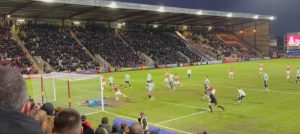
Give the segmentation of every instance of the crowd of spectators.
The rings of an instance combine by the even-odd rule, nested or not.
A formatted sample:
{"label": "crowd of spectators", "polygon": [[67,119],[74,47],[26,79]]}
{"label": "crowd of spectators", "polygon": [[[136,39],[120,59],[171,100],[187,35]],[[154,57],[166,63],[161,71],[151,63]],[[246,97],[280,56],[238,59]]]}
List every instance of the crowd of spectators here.
{"label": "crowd of spectators", "polygon": [[135,52],[128,46],[124,43],[122,41],[115,33],[115,31],[101,28],[96,25],[89,25],[84,28],[82,27],[73,28],[73,30],[76,34],[76,35],[87,48],[89,50],[95,55],[96,54],[100,54],[102,58],[103,58],[113,66],[126,67],[134,67],[138,65],[142,64],[145,62],[143,60],[139,58],[139,53]]}
{"label": "crowd of spectators", "polygon": [[12,37],[10,32],[10,28],[11,29],[9,25],[1,24],[0,25],[0,65],[10,66],[24,74],[34,73],[35,72],[33,68],[32,63],[26,55],[22,49],[17,43],[17,42],[11,39]]}
{"label": "crowd of spectators", "polygon": [[26,47],[30,52],[32,56],[41,56],[43,60],[47,62],[57,71],[75,71],[78,69],[85,70],[92,69],[98,66],[86,52],[85,47],[79,45],[71,36],[70,32],[70,28],[57,25],[47,24],[26,24],[19,27],[20,31],[19,36],[24,42]]}
{"label": "crowd of spectators", "polygon": [[[252,51],[251,51],[244,47],[240,45],[234,44],[227,44],[223,41],[219,39],[214,35],[216,34],[210,34],[206,33],[206,34],[195,32],[187,36],[187,38],[190,42],[191,41],[197,45],[193,47],[197,47],[201,52],[211,54],[209,55],[213,55],[217,58],[215,59],[221,60],[227,58],[248,58],[255,57],[256,55],[256,53]],[[233,40],[236,41],[238,40]]]}
{"label": "crowd of spectators", "polygon": [[174,33],[172,32],[160,32],[162,33],[157,33],[158,37],[163,41],[170,46],[174,47],[179,51],[181,52],[191,60],[191,62],[201,62],[201,57],[197,54],[191,50],[190,51],[188,47],[187,49],[187,45],[182,42],[179,38],[175,37]]}
{"label": "crowd of spectators", "polygon": [[164,64],[183,63],[187,63],[187,59],[186,59],[177,52],[181,52],[190,58],[194,61],[196,61],[201,60],[199,56],[193,53],[186,48],[184,44],[182,44],[180,40],[171,35],[172,34],[168,32],[150,31],[126,31],[122,33],[122,35],[127,42],[137,51],[142,52],[151,57],[158,64]]}

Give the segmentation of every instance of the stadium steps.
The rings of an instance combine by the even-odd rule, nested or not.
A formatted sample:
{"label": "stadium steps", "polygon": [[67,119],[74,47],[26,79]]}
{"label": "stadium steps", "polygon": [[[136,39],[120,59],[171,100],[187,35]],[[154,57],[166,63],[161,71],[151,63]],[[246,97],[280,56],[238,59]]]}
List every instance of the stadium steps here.
{"label": "stadium steps", "polygon": [[111,67],[111,64],[107,62],[104,58],[99,55],[101,54],[95,54],[95,58],[99,61],[100,61],[101,64],[99,65],[102,66],[105,68]]}
{"label": "stadium steps", "polygon": [[185,58],[188,62],[189,64],[191,62],[190,58],[183,54],[182,52],[178,51],[177,52],[178,54]]}
{"label": "stadium steps", "polygon": [[[201,44],[199,44],[204,46],[208,49],[214,49],[214,48],[207,44],[203,43]],[[201,34],[200,35],[200,40],[204,41],[202,40],[204,40],[208,42],[210,41]],[[214,53],[210,51],[208,53],[213,57],[216,59],[217,59],[217,54]]]}
{"label": "stadium steps", "polygon": [[178,31],[175,31],[176,36],[177,35],[176,37],[183,41],[188,46],[194,50],[203,58],[207,61],[211,60],[215,60],[216,58],[215,56],[209,53],[205,53],[199,50],[200,49],[202,48],[196,46],[197,44],[195,42],[189,41]]}
{"label": "stadium steps", "polygon": [[85,48],[86,49],[84,49],[91,59],[94,59],[92,60],[100,65],[100,67],[104,67],[106,68],[111,66],[110,64],[99,55],[101,58],[95,56],[94,58],[94,56],[84,45],[77,37],[75,33],[72,31],[70,31],[71,36],[74,40],[75,38],[76,43]]}
{"label": "stadium steps", "polygon": [[[43,67],[44,64],[46,66],[46,70],[50,71],[51,72],[55,70],[51,67],[51,66],[47,61],[43,60],[41,56],[34,56],[34,60],[35,58],[42,66]],[[43,69],[44,68],[42,68],[42,69]]]}
{"label": "stadium steps", "polygon": [[[149,66],[154,66],[154,60],[148,56],[144,53],[139,53],[139,57],[145,60],[146,61],[146,65]],[[135,49],[128,44],[118,31],[116,32],[115,32],[117,37],[127,46],[130,48],[131,48],[131,50],[135,53],[137,53]]]}
{"label": "stadium steps", "polygon": [[22,49],[25,53],[27,57],[33,64],[34,69],[38,70],[41,74],[43,72],[42,65],[40,62],[31,55],[29,51],[25,46],[24,42],[22,41],[21,40],[18,36],[16,32],[14,26],[11,31],[12,39],[13,40],[17,42],[17,43]]}
{"label": "stadium steps", "polygon": [[144,53],[142,53],[144,52],[140,53],[140,55],[144,60],[145,58],[145,61],[146,65],[150,67],[154,67],[154,63],[155,63],[152,58],[151,58]]}

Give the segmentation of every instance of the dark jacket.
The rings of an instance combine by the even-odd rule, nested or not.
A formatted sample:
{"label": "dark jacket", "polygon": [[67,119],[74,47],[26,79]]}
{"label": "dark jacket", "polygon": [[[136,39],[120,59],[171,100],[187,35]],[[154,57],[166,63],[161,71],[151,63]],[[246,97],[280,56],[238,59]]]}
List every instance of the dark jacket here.
{"label": "dark jacket", "polygon": [[94,130],[90,127],[83,123],[82,125],[83,127],[83,134],[94,134]]}
{"label": "dark jacket", "polygon": [[101,130],[98,129],[103,128],[105,128],[109,134],[110,133],[112,132],[112,127],[111,129],[110,125],[106,124],[100,124],[96,130],[95,133]]}
{"label": "dark jacket", "polygon": [[0,109],[0,134],[43,134],[43,133],[39,125],[35,120],[30,117],[21,114],[21,113],[13,111]]}
{"label": "dark jacket", "polygon": [[138,122],[142,125],[144,131],[148,130],[148,125],[147,121],[146,116],[142,116],[138,118]]}

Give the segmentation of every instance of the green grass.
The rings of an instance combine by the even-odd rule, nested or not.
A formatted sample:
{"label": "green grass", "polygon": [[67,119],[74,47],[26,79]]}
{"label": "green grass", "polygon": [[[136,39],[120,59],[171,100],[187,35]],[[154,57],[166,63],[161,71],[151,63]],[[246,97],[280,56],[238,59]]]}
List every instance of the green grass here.
{"label": "green grass", "polygon": [[[295,73],[296,67],[300,65],[300,59],[282,59],[278,60],[267,60],[261,61],[225,64],[198,66],[190,67],[193,71],[192,79],[188,80],[186,74],[187,68],[176,68],[126,72],[131,75],[133,89],[122,90],[130,99],[122,99],[119,103],[115,103],[112,99],[114,96],[110,89],[106,86],[105,95],[112,98],[108,101],[114,105],[106,108],[107,113],[101,112],[102,113],[89,114],[100,111],[100,108],[90,108],[77,105],[82,101],[99,97],[100,93],[99,84],[97,79],[75,82],[71,82],[72,106],[83,114],[88,114],[88,119],[96,128],[102,117],[108,116],[111,124],[116,116],[121,114],[121,118],[136,121],[140,111],[142,111],[146,113],[151,124],[159,123],[162,128],[174,129],[189,133],[197,133],[206,130],[211,134],[254,134],[279,134],[283,133],[288,134],[295,134],[300,133],[300,114],[300,84],[295,84]],[[218,102],[226,108],[225,112],[213,107],[216,112],[210,113],[206,111],[208,102],[202,99],[203,93],[203,84],[205,76],[208,76],[212,85],[216,88],[216,95]],[[183,87],[178,87],[175,92],[171,92],[162,81],[166,70],[167,71],[179,74]],[[57,106],[67,107],[68,102],[67,97],[67,82],[56,80],[57,97],[57,101],[53,103]],[[146,79],[147,73],[151,73],[153,77],[156,87],[154,93],[155,100],[151,101],[147,100]],[[263,86],[263,80],[258,71],[258,63],[265,63],[265,70],[269,75],[269,86],[270,92],[265,92]],[[123,84],[125,72],[104,74],[105,77],[113,76],[117,84]],[[246,99],[241,103],[236,103],[237,87],[243,88],[247,95]],[[31,84],[33,94],[37,100],[40,100],[39,82],[32,80]],[[51,101],[53,97],[51,80],[45,81],[47,100]],[[292,66],[291,80],[286,80],[285,68],[288,63]],[[228,70],[230,66],[234,66],[236,74],[234,80],[228,79]]]}

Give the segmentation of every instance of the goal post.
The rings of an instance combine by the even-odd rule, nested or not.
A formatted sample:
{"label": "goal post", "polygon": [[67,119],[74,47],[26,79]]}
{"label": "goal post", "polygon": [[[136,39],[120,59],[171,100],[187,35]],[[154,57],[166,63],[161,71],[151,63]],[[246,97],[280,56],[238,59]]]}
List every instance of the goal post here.
{"label": "goal post", "polygon": [[[71,107],[78,110],[82,113],[88,113],[92,112],[105,111],[104,98],[104,88],[102,79],[104,77],[100,75],[72,74],[73,73],[51,73],[49,74],[41,75],[37,77],[31,78],[26,80],[28,87],[30,86],[31,97],[38,103],[52,102],[55,105],[53,106],[65,108]],[[99,100],[102,102],[98,106],[94,107],[87,106],[82,104],[86,102],[86,101]]]}
{"label": "goal post", "polygon": [[103,83],[102,79],[103,81],[103,77],[101,74],[99,78],[100,83],[100,87],[101,97],[101,111],[104,111],[104,87]]}
{"label": "goal post", "polygon": [[43,75],[27,75],[25,76],[24,76],[28,91],[29,95],[30,98],[35,100],[35,102],[42,104],[46,102],[52,102],[56,101],[56,94],[55,92],[56,90],[54,86],[56,85],[51,82],[53,81],[47,78]]}

